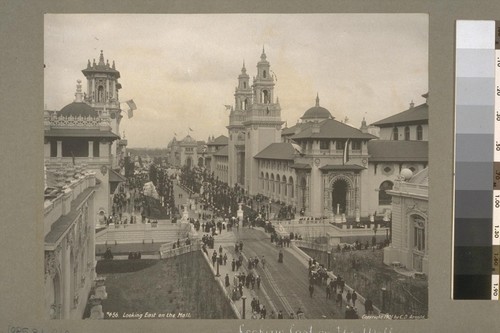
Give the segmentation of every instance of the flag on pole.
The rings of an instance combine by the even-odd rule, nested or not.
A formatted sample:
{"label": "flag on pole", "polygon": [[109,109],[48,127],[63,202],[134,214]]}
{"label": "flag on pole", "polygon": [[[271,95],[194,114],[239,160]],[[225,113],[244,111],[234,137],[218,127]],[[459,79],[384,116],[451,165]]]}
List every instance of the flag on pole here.
{"label": "flag on pole", "polygon": [[134,110],[130,109],[127,111],[128,119],[129,119],[133,117],[133,111]]}
{"label": "flag on pole", "polygon": [[137,107],[134,101],[132,99],[127,101],[126,102],[128,106],[132,111],[137,109]]}
{"label": "flag on pole", "polygon": [[349,139],[347,139],[345,143],[344,151],[343,156],[343,164],[345,165],[349,160]]}

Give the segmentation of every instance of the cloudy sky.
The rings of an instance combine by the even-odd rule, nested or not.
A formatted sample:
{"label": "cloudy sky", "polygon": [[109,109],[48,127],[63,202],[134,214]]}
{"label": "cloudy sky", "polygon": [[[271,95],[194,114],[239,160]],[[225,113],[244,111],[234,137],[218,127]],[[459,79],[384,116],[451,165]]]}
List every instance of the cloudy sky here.
{"label": "cloudy sky", "polygon": [[105,59],[114,60],[121,75],[120,101],[134,99],[138,108],[131,119],[123,118],[120,131],[124,131],[130,147],[165,147],[175,133],[180,140],[192,129],[191,135],[198,140],[205,140],[210,135],[227,134],[228,112],[224,109],[224,104],[234,104],[234,90],[244,60],[250,77],[256,76],[256,67],[264,45],[268,60],[277,78],[274,94],[279,97],[283,119],[290,126],[296,123],[305,111],[314,105],[317,92],[320,98],[320,105],[328,109],[337,120],[348,118],[348,122],[358,127],[363,117],[370,123],[407,109],[412,99],[417,105],[426,101],[420,96],[428,91],[428,17],[424,14],[205,14],[126,15],[119,14],[46,14],[45,19],[45,109],[58,110],[73,101],[77,79],[85,81],[81,70],[103,50]]}

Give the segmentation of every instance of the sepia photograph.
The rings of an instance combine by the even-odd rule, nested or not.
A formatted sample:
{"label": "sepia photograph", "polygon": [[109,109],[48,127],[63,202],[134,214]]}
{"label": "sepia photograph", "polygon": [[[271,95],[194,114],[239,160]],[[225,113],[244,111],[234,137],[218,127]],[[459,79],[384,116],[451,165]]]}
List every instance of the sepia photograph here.
{"label": "sepia photograph", "polygon": [[425,14],[44,14],[43,67],[44,190],[43,211],[44,285],[43,319],[102,320],[127,319],[300,319],[419,320],[429,318],[429,212],[429,92],[429,16]]}

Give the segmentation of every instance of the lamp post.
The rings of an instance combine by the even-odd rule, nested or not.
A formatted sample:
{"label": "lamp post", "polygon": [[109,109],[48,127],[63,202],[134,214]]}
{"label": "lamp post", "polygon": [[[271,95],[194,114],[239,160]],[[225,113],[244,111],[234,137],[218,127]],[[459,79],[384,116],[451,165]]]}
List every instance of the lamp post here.
{"label": "lamp post", "polygon": [[243,301],[242,305],[243,303],[242,308],[242,319],[245,319],[245,306],[246,296],[242,296],[242,303]]}
{"label": "lamp post", "polygon": [[217,272],[216,277],[220,277],[219,270],[219,257],[217,257]]}
{"label": "lamp post", "polygon": [[386,299],[387,289],[386,287],[382,287],[381,289],[382,293],[382,313],[387,313],[386,306]]}

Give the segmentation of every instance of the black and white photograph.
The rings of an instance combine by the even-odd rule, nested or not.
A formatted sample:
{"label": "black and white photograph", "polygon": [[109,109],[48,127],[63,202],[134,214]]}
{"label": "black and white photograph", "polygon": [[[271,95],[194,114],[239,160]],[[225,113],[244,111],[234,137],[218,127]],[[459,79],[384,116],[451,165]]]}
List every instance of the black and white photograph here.
{"label": "black and white photograph", "polygon": [[101,320],[232,319],[298,319],[424,320],[429,317],[429,213],[429,92],[429,30],[428,14],[377,13],[313,14],[44,14],[43,66],[44,192],[43,216],[44,282],[43,319]]}

